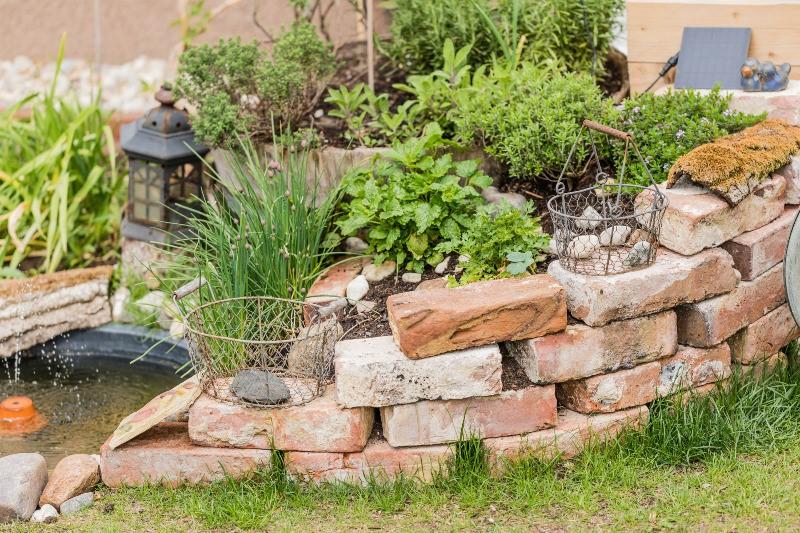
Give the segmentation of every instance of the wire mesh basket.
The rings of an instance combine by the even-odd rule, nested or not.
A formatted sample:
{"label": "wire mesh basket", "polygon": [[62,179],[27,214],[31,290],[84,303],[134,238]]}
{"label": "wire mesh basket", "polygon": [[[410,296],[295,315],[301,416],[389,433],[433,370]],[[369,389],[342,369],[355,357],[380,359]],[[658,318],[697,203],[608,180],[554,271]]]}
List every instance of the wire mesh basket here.
{"label": "wire mesh basket", "polygon": [[[561,266],[569,271],[590,275],[604,275],[615,274],[651,265],[656,259],[662,220],[668,201],[656,184],[631,135],[592,121],[585,120],[572,148],[556,185],[556,194],[547,203],[554,229],[553,242]],[[591,156],[595,161],[597,172],[594,186],[566,193],[563,178],[584,132],[588,132],[591,145]],[[603,169],[591,131],[597,131],[625,142],[624,153],[617,179],[613,180]],[[649,186],[624,183],[629,153],[631,149],[638,157],[649,178]]]}
{"label": "wire mesh basket", "polygon": [[[318,313],[308,313],[309,306],[316,308],[316,304],[273,297],[234,297],[194,306],[184,317],[185,336],[194,368],[199,376],[205,392],[220,400],[267,408],[283,408],[304,404],[322,395],[327,384],[332,381],[334,347],[342,330],[335,317],[323,317]],[[231,390],[231,382],[241,371],[251,369],[267,372],[282,382],[288,390],[288,397],[280,403],[256,403],[237,397]],[[188,292],[180,288],[173,296],[177,300],[198,289],[200,284]]]}

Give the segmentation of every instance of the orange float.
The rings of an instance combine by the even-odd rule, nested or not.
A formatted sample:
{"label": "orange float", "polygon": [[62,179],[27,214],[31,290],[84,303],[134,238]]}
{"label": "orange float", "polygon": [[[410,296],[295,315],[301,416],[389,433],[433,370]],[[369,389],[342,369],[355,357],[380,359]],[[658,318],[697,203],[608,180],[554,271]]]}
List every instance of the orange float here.
{"label": "orange float", "polygon": [[46,419],[38,412],[30,398],[25,396],[11,396],[0,402],[0,436],[10,436],[21,435],[34,432],[39,430],[47,424]]}

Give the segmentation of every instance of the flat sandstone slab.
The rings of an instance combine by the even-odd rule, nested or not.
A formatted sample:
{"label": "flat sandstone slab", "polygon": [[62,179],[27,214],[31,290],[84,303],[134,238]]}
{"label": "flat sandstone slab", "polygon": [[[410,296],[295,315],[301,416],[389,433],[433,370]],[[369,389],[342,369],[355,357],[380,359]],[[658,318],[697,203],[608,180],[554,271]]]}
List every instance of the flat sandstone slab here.
{"label": "flat sandstone slab", "polygon": [[455,351],[423,359],[410,359],[401,352],[391,336],[346,340],[337,343],[335,356],[336,400],[340,405],[348,408],[369,406],[376,407],[412,403],[420,400],[459,399],[477,396],[491,396],[501,392],[501,353],[497,344]]}
{"label": "flat sandstone slab", "polygon": [[783,304],[759,319],[744,328],[728,339],[733,360],[738,363],[748,365],[755,364],[771,357],[792,341],[800,337],[800,330],[792,315],[788,304]]}
{"label": "flat sandstone slab", "polygon": [[670,189],[662,188],[662,192],[667,196],[669,203],[663,218],[660,239],[662,245],[683,255],[693,255],[705,249],[715,247],[745,232],[760,228],[780,216],[784,209],[784,194],[786,187],[786,179],[776,173],[758,185],[752,193],[734,207],[730,207],[724,200],[713,193],[699,187],[686,185]]}
{"label": "flat sandstone slab", "polygon": [[557,417],[555,386],[530,386],[521,390],[505,391],[496,396],[481,397],[456,400],[429,400],[380,408],[383,434],[390,445],[396,447],[440,444],[454,442],[465,436],[495,437],[528,433],[555,426]]}
{"label": "flat sandstone slab", "polygon": [[335,401],[335,392],[333,386],[329,386],[323,395],[305,404],[282,408],[264,408],[250,407],[239,403],[217,399],[203,393],[189,409],[188,432],[193,443],[204,446],[265,449],[275,449],[283,451],[342,452],[362,451],[371,432],[374,419],[374,409],[361,407],[350,409],[341,408]]}
{"label": "flat sandstone slab", "polygon": [[727,339],[742,328],[756,321],[786,301],[783,274],[783,263],[780,263],[752,281],[743,281],[731,292],[703,301],[681,306],[677,309],[678,319],[678,339],[681,344],[698,347],[711,347]]}
{"label": "flat sandstone slab", "polygon": [[560,383],[633,366],[652,361],[674,354],[677,348],[677,320],[674,311],[670,310],[638,318],[611,322],[603,326],[593,327],[582,324],[570,324],[564,332],[532,339],[506,343],[507,349],[524,370],[529,379],[535,383]]}
{"label": "flat sandstone slab", "polygon": [[270,450],[234,449],[196,446],[190,441],[186,423],[161,423],[140,436],[112,451],[105,444],[101,448],[100,470],[103,482],[110,487],[115,488],[123,486],[142,486],[148,484],[160,484],[168,487],[209,482],[223,479],[227,477],[241,478],[270,465],[271,455]]}
{"label": "flat sandstone slab", "polygon": [[404,354],[411,358],[423,358],[465,348],[490,344],[500,341],[532,338],[564,330],[567,322],[566,300],[563,289],[550,275],[534,275],[525,277],[477,282],[456,288],[435,288],[392,295],[387,300],[388,319],[395,339]]}
{"label": "flat sandstone slab", "polygon": [[758,229],[744,233],[723,244],[722,248],[729,252],[733,258],[735,267],[741,274],[743,280],[751,280],[762,274],[775,265],[783,261],[790,231],[799,210],[797,207],[787,207],[781,216],[772,222]]}
{"label": "flat sandstone slab", "polygon": [[672,308],[680,304],[695,302],[733,290],[739,281],[739,275],[729,254],[722,249],[712,249],[687,257],[661,249],[658,253],[655,263],[649,267],[607,276],[589,276],[566,271],[557,260],[549,265],[548,272],[565,288],[568,310],[572,316],[592,326],[601,326],[612,321],[632,318]]}

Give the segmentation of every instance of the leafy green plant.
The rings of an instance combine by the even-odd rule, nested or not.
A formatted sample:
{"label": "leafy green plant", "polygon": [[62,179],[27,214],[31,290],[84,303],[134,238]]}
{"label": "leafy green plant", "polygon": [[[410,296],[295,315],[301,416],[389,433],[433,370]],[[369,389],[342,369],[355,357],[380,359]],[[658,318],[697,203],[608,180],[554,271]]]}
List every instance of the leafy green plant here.
{"label": "leafy green plant", "polygon": [[618,18],[624,7],[623,0],[504,0],[494,2],[487,0],[393,0],[389,5],[392,9],[391,39],[381,44],[382,50],[394,65],[410,73],[419,74],[433,71],[440,63],[439,54],[445,42],[450,39],[457,48],[471,46],[470,61],[473,65],[489,65],[497,58],[512,63],[520,59],[535,63],[555,61],[571,71],[600,74],[614,35]]}
{"label": "leafy green plant", "polygon": [[471,223],[471,218],[483,201],[477,189],[491,185],[492,179],[479,170],[477,160],[454,162],[451,153],[440,153],[453,145],[443,139],[441,128],[434,122],[425,128],[422,136],[394,146],[389,152],[374,160],[371,167],[353,170],[344,178],[344,189],[347,199],[342,205],[342,216],[335,222],[344,236],[364,232],[377,263],[390,259],[410,270],[421,272],[425,264],[435,265],[443,259],[442,245],[448,242],[457,242]]}
{"label": "leafy green plant", "polygon": [[446,253],[456,252],[467,257],[467,261],[459,264],[464,270],[458,283],[463,284],[481,280],[511,277],[525,273],[538,262],[544,259],[544,253],[549,241],[547,234],[542,230],[539,218],[532,216],[533,206],[529,203],[522,211],[507,203],[503,203],[498,206],[489,205],[481,209],[470,225],[463,233],[459,240],[449,242],[439,246],[439,250]]}
{"label": "leafy green plant", "polygon": [[318,36],[313,25],[307,22],[297,22],[274,42],[270,58],[256,43],[244,44],[238,38],[219,41],[216,46],[204,45],[189,48],[180,56],[176,89],[197,110],[193,117],[193,129],[207,143],[218,146],[233,142],[237,136],[248,136],[256,141],[270,141],[275,131],[282,131],[298,127],[310,114],[319,100],[335,68],[335,59],[330,46]]}
{"label": "leafy green plant", "polygon": [[[491,73],[473,76],[471,86],[456,94],[458,110],[453,114],[458,141],[466,145],[479,145],[507,166],[510,177],[534,179],[540,176],[552,178],[558,175],[580,130],[582,120],[589,118],[602,122],[616,123],[617,115],[610,100],[606,99],[590,76],[560,73],[556,68],[544,69],[529,63],[522,63],[518,69],[495,67]],[[580,174],[589,153],[588,141],[578,144],[570,172]],[[598,138],[598,148],[606,154],[609,146]]]}
{"label": "leafy green plant", "polygon": [[[705,94],[695,90],[670,91],[661,95],[644,93],[624,101],[621,113],[622,128],[632,134],[655,180],[659,182],[665,181],[669,169],[676,159],[697,146],[753,125],[765,118],[765,114],[751,115],[732,110],[729,106],[731,95],[723,96],[718,87]],[[638,159],[629,157],[631,183],[649,184],[649,179]],[[617,149],[616,158],[619,166],[623,155]]]}
{"label": "leafy green plant", "polygon": [[88,105],[81,105],[74,98],[56,96],[55,89],[62,61],[65,42],[62,38],[56,65],[56,74],[48,93],[29,95],[0,114],[0,277],[22,277],[23,271],[51,272],[64,268],[74,268],[113,261],[117,253],[117,236],[124,194],[125,175],[119,171],[113,134],[108,124],[108,115],[101,110],[98,96]]}

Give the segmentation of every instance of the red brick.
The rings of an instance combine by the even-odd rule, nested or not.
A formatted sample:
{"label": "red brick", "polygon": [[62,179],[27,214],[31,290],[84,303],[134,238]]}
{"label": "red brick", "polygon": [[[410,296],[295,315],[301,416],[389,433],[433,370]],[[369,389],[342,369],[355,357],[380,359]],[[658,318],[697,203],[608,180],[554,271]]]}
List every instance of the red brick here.
{"label": "red brick", "polygon": [[307,452],[287,452],[284,457],[287,473],[293,477],[301,480],[312,481],[317,483],[328,482],[344,482],[357,483],[362,481],[361,471],[351,468],[345,468],[344,463],[345,454],[341,453]]}
{"label": "red brick", "polygon": [[320,275],[312,285],[308,292],[308,299],[313,302],[319,304],[338,298],[345,296],[347,286],[361,271],[367,259],[360,257],[346,260],[336,264],[325,271]]}
{"label": "red brick", "polygon": [[271,452],[267,450],[252,450],[199,447],[190,441],[185,423],[162,423],[112,451],[105,444],[101,448],[100,470],[103,482],[110,487],[115,488],[123,486],[140,486],[153,483],[171,487],[187,484],[203,483],[230,477],[243,477],[270,465]]}
{"label": "red brick", "polygon": [[675,355],[662,361],[661,377],[656,391],[659,396],[666,396],[687,389],[695,389],[728,378],[731,372],[731,356],[729,347],[726,342],[711,348],[699,348],[680,346]]}
{"label": "red brick", "polygon": [[643,317],[612,322],[595,328],[582,324],[570,324],[565,332],[527,340],[507,343],[507,348],[534,383],[558,383],[587,377],[606,372],[610,372],[663,358],[676,352],[677,346],[677,324],[675,312],[671,310]]}
{"label": "red brick", "polygon": [[762,317],[785,301],[785,293],[783,277],[783,264],[780,263],[752,281],[744,281],[732,292],[700,302],[681,306],[677,309],[678,319],[678,341],[682,344],[698,347],[711,347],[729,338],[740,329]]}
{"label": "red brick", "polygon": [[362,452],[344,455],[344,466],[348,469],[354,469],[360,472],[365,479],[371,476],[383,476],[394,477],[400,474],[425,480],[430,480],[433,474],[446,468],[448,459],[452,456],[452,447],[448,445],[421,446],[397,448],[391,446],[383,439],[371,439]]}
{"label": "red brick", "polygon": [[557,385],[557,395],[559,406],[582,413],[608,413],[646,404],[654,400],[661,373],[661,362],[655,361],[637,366],[633,368],[564,383]]}
{"label": "red brick", "polygon": [[600,326],[612,321],[633,318],[672,308],[680,304],[698,301],[733,290],[739,281],[739,275],[733,267],[733,261],[728,253],[720,249],[711,249],[690,257],[686,257],[660,249],[655,263],[649,267],[614,275],[602,276],[588,276],[564,270],[557,261],[550,264],[547,271],[565,288],[569,313],[574,317],[592,326]]}
{"label": "red brick", "polygon": [[555,386],[534,386],[515,391],[506,391],[496,396],[481,397],[458,400],[441,400],[423,401],[410,404],[391,406],[381,408],[383,435],[392,447],[429,445],[454,442],[465,436],[495,437],[528,433],[555,426],[557,416]]}
{"label": "red brick", "polygon": [[[337,406],[334,388],[330,386],[324,395],[303,405],[281,408],[259,408],[246,406],[231,400],[223,401],[204,394],[191,406],[189,414],[189,433],[193,442],[200,445],[208,446],[283,450],[317,452],[350,452],[362,450],[371,432],[374,418],[374,409],[366,407],[347,409]],[[227,391],[227,386],[220,386],[219,391]]]}
{"label": "red brick", "polygon": [[414,359],[432,356],[460,349],[491,344],[499,341],[531,338],[560,331],[566,327],[567,317],[566,303],[563,288],[549,275],[535,275],[521,278],[495,280],[472,283],[462,287],[418,290],[390,296],[387,300],[387,310],[389,321],[395,340],[405,355]]}
{"label": "red brick", "polygon": [[781,216],[774,221],[758,229],[744,233],[722,245],[722,248],[729,252],[733,258],[735,267],[741,274],[743,280],[752,280],[783,260],[790,230],[798,211],[797,207],[788,207]]}
{"label": "red brick", "polygon": [[785,200],[787,204],[795,205],[800,204],[800,156],[791,156],[790,163],[778,170],[777,173],[781,174],[787,181]]}
{"label": "red brick", "polygon": [[800,330],[792,315],[788,304],[784,304],[739,331],[728,340],[731,350],[733,361],[744,364],[752,364],[774,355],[790,342],[800,337]]}
{"label": "red brick", "polygon": [[761,379],[765,374],[774,370],[779,364],[785,367],[788,363],[788,358],[784,353],[780,352],[748,365],[741,364],[740,368],[743,375],[752,377],[754,379]]}
{"label": "red brick", "polygon": [[786,179],[779,175],[773,175],[757,186],[754,191],[734,207],[729,206],[723,199],[706,189],[695,186],[685,186],[662,190],[669,200],[662,222],[660,241],[663,246],[684,255],[693,255],[705,249],[716,247],[741,234],[762,227],[780,216],[784,209],[784,194],[786,187]]}

